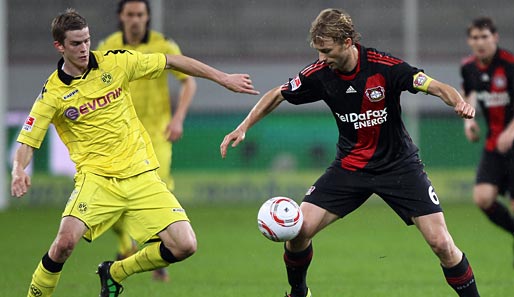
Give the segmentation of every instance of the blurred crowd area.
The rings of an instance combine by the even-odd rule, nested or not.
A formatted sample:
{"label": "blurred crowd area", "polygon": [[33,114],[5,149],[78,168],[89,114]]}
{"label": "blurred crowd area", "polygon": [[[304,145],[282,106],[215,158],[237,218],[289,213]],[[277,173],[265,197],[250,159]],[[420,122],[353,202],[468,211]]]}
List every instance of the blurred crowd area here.
{"label": "blurred crowd area", "polygon": [[[244,1],[224,0],[151,0],[155,14],[162,18],[162,31],[177,41],[188,55],[211,60],[220,59],[243,63],[248,59],[261,62],[275,62],[297,60],[312,56],[307,39],[307,33],[311,22],[321,9],[331,7],[344,8],[352,15],[357,31],[361,32],[363,43],[373,45],[401,56],[404,54],[403,36],[406,4],[414,0],[353,0],[341,1],[319,0],[248,0]],[[8,0],[9,63],[43,62],[55,59],[49,31],[50,22],[55,15],[68,7],[74,7],[89,20],[94,44],[117,28],[116,1],[112,0],[26,0],[22,1]],[[502,45],[514,47],[514,21],[512,14],[514,3],[510,0],[479,1],[475,0],[432,0],[418,1],[419,33],[419,57],[432,61],[445,61],[458,59],[467,52],[465,41],[465,30],[471,19],[480,15],[487,15],[495,18],[502,37]]]}
{"label": "blurred crowd area", "polygon": [[[308,44],[308,31],[312,21],[322,9],[330,7],[343,8],[351,14],[357,31],[362,35],[362,43],[393,54],[425,69],[427,73],[458,88],[460,84],[459,71],[460,60],[469,53],[466,43],[466,28],[472,19],[478,16],[490,16],[496,21],[500,34],[500,45],[509,49],[514,49],[514,2],[510,0],[493,0],[489,1],[463,0],[446,1],[440,0],[423,1],[405,0],[351,0],[343,1],[321,0],[248,0],[244,1],[224,0],[151,0],[153,11],[153,25],[167,36],[173,38],[180,46],[184,54],[202,60],[226,71],[251,73],[257,89],[264,91],[285,82],[318,56]],[[96,47],[99,41],[117,29],[116,0],[26,0],[22,1],[8,0],[8,12],[9,110],[26,110],[31,106],[46,78],[54,70],[58,56],[52,45],[50,24],[54,16],[72,6],[88,19],[92,36],[92,48]],[[256,101],[231,94],[209,82],[201,81],[190,111],[247,111]],[[408,25],[407,7],[417,7],[418,23],[415,36],[417,43],[417,61],[410,61],[412,46],[406,45],[405,32],[413,28]],[[445,107],[436,100],[419,100],[422,111],[439,110]],[[317,105],[293,110],[325,110]]]}

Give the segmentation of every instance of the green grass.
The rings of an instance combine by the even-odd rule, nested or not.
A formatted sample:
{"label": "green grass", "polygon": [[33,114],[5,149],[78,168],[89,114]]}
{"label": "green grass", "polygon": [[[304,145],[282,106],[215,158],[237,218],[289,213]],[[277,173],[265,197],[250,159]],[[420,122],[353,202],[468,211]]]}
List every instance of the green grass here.
{"label": "green grass", "polygon": [[[314,245],[315,252],[308,279],[314,296],[390,297],[443,296],[457,296],[446,283],[436,258],[425,243],[415,227],[407,227],[383,202],[366,204],[355,212],[330,226],[315,238]],[[257,205],[231,205],[227,207],[211,204],[186,205],[198,238],[199,250],[193,257],[169,267],[171,282],[167,284],[153,282],[149,273],[135,275],[125,281],[125,291],[122,296],[170,296],[179,297],[202,296],[247,297],[282,296],[288,287],[282,260],[283,245],[266,240],[257,230],[256,221]],[[466,252],[475,272],[481,295],[490,297],[511,296],[513,271],[512,238],[488,222],[471,203],[448,203],[445,207],[447,223],[457,245]],[[0,296],[25,296],[31,275],[41,256],[45,253],[54,237],[59,223],[60,209],[30,209],[19,207],[0,214],[0,239],[0,263],[2,270],[0,281]],[[72,296],[76,297],[97,296],[99,291],[99,281],[94,273],[98,263],[113,256],[115,249],[115,237],[109,232],[93,243],[80,242],[74,253],[65,266],[55,297]]]}

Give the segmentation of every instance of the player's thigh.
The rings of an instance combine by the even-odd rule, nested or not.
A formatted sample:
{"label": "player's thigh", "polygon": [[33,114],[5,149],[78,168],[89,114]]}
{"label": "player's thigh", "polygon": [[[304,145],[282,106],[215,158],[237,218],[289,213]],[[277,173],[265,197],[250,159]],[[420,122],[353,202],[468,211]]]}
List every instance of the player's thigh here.
{"label": "player's thigh", "polygon": [[399,169],[375,176],[374,190],[402,219],[408,226],[413,224],[412,218],[440,212],[442,212],[439,199],[433,186],[427,175],[421,162],[415,161],[409,161]]}
{"label": "player's thigh", "polygon": [[63,217],[70,216],[74,217],[81,221],[86,225],[88,229],[83,237],[90,241],[98,237],[113,225],[121,216],[126,206],[126,200],[117,194],[117,187],[112,178],[107,178],[90,173],[80,173],[75,176],[75,187],[62,214]]}
{"label": "player's thigh", "polygon": [[170,224],[181,221],[189,221],[187,214],[177,199],[167,188],[155,171],[151,171],[139,175],[130,179],[129,183],[130,190],[128,207],[124,217],[129,234],[138,242],[143,243],[151,239],[157,239],[157,234],[167,228]]}
{"label": "player's thigh", "polygon": [[313,237],[320,231],[333,222],[340,218],[339,216],[329,211],[311,203],[307,202],[303,202],[300,206],[304,218],[302,226],[299,237],[307,238],[309,239]]}

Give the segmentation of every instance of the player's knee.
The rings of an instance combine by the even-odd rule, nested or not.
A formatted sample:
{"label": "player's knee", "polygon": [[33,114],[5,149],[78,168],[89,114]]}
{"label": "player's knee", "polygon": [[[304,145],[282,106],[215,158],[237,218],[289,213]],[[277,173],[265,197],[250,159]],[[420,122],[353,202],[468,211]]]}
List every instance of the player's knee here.
{"label": "player's knee", "polygon": [[178,261],[181,261],[191,256],[196,252],[197,248],[197,243],[195,235],[184,237],[177,241],[172,243],[164,243],[165,247],[169,250]]}
{"label": "player's knee", "polygon": [[433,236],[427,240],[434,253],[440,257],[443,257],[452,251],[453,243],[453,241],[451,237],[448,233],[443,233],[445,234],[440,234]]}
{"label": "player's knee", "polygon": [[479,208],[483,209],[487,209],[493,204],[494,200],[489,197],[482,195],[475,194],[473,198],[474,202]]}
{"label": "player's knee", "polygon": [[67,259],[71,254],[75,248],[76,242],[73,238],[72,236],[71,236],[62,235],[57,237],[52,245],[51,251],[55,259],[62,261]]}

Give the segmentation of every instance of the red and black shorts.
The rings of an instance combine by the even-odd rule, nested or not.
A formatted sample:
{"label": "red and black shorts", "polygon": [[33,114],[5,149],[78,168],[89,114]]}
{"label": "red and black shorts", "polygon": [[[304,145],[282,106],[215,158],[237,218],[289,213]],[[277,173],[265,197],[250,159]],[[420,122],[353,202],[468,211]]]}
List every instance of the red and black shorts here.
{"label": "red and black shorts", "polygon": [[361,171],[350,171],[342,168],[339,161],[334,162],[306,193],[303,201],[311,203],[337,215],[342,218],[359,207],[373,194],[377,194],[400,216],[407,225],[413,225],[412,218],[442,211],[439,200],[419,158],[415,156],[397,169],[378,174]]}

